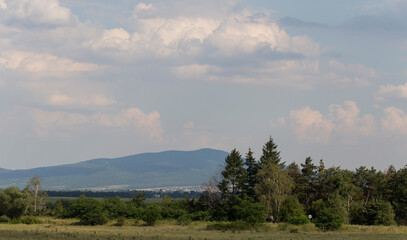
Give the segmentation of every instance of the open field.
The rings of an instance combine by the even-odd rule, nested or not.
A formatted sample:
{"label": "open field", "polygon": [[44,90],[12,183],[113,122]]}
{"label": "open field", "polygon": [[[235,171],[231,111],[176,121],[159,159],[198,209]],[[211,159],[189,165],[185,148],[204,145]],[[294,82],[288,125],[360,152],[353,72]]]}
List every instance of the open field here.
{"label": "open field", "polygon": [[115,226],[115,222],[102,226],[78,226],[76,220],[64,220],[48,218],[42,218],[42,224],[29,225],[19,224],[0,224],[0,239],[67,239],[90,239],[94,240],[101,239],[158,239],[213,239],[217,240],[226,239],[297,239],[307,240],[320,239],[332,239],[330,240],[345,239],[367,240],[370,239],[407,239],[407,227],[399,227],[393,226],[389,227],[379,226],[343,226],[340,231],[332,232],[322,232],[317,230],[312,224],[301,226],[295,226],[284,224],[267,224],[260,228],[254,230],[240,231],[228,231],[206,230],[207,225],[212,223],[193,223],[187,226],[179,226],[172,222],[161,222],[153,227],[142,226],[132,221],[128,220],[125,225],[121,227]]}

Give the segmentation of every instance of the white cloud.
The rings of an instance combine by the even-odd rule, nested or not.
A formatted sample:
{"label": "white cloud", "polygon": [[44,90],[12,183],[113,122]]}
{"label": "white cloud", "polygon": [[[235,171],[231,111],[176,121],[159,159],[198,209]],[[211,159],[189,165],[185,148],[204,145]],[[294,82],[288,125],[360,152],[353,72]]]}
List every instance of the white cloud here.
{"label": "white cloud", "polygon": [[[124,56],[137,58],[148,57],[152,54],[157,57],[164,58],[178,56],[189,56],[204,55],[215,51],[215,55],[228,56],[243,54],[255,54],[259,51],[270,51],[299,54],[307,56],[317,56],[321,53],[319,45],[306,36],[299,36],[291,37],[274,22],[269,20],[268,16],[263,14],[252,14],[246,11],[220,18],[216,17],[196,17],[186,16],[166,17],[159,16],[160,12],[154,13],[156,8],[152,5],[140,3],[134,9],[135,13],[132,19],[135,31],[130,33],[122,29],[114,29],[106,31],[98,38],[88,41],[84,45],[102,54],[107,49],[115,49],[122,52]],[[117,33],[114,41],[105,36],[112,31]],[[147,11],[149,12],[148,16],[141,14]]]}
{"label": "white cloud", "polygon": [[407,135],[407,114],[402,110],[398,108],[394,107],[390,107],[383,110],[383,112],[384,116],[381,121],[382,127],[384,131],[394,134],[400,134]]}
{"label": "white cloud", "polygon": [[58,106],[64,106],[83,107],[87,107],[91,106],[102,107],[111,105],[116,104],[115,100],[101,95],[97,95],[89,94],[92,96],[77,97],[69,96],[65,94],[57,93],[55,93],[50,96],[47,102],[49,105]]}
{"label": "white cloud", "polygon": [[46,111],[37,109],[32,111],[32,113],[36,126],[36,133],[39,135],[67,135],[66,130],[74,127],[87,126],[111,127],[123,128],[131,130],[133,128],[148,136],[152,140],[161,141],[164,130],[161,126],[160,118],[160,114],[156,111],[147,114],[136,108],[127,108],[129,109],[124,109],[117,113],[100,113],[88,114],[64,112],[60,111],[54,112]]}
{"label": "white cloud", "polygon": [[403,85],[388,85],[380,86],[380,87],[376,95],[376,98],[379,100],[384,100],[387,98],[396,98],[407,99],[407,83]]}
{"label": "white cloud", "polygon": [[33,24],[38,25],[49,25],[54,26],[69,25],[76,24],[78,21],[76,17],[72,13],[69,8],[61,7],[58,0],[6,0],[6,2],[1,0],[0,5],[3,10],[3,16],[7,19],[17,20],[27,25]]}
{"label": "white cloud", "polygon": [[344,106],[333,104],[329,106],[329,113],[325,116],[320,112],[316,110],[312,110],[309,106],[299,110],[292,110],[290,113],[290,126],[299,139],[305,141],[324,143],[328,143],[333,136],[345,139],[359,136],[360,135],[367,136],[376,135],[376,126],[374,117],[368,113],[360,117],[360,111],[355,102],[351,101],[347,101],[342,105]]}
{"label": "white cloud", "polygon": [[4,0],[0,0],[0,9],[2,10],[6,10],[7,9],[7,5],[5,1],[4,3]]}
{"label": "white cloud", "polygon": [[350,73],[357,76],[367,78],[377,78],[381,76],[375,69],[367,67],[363,65],[359,64],[345,64],[335,60],[330,60],[328,64],[331,68],[340,72],[349,73]]}
{"label": "white cloud", "polygon": [[69,72],[82,72],[95,71],[99,69],[98,65],[92,63],[88,63],[76,62],[69,59],[64,58],[60,58],[52,55],[31,52],[13,51],[6,52],[0,53],[0,67],[2,66],[6,68],[16,70],[34,73],[38,73],[39,72],[44,73],[47,75],[52,75],[60,73]]}
{"label": "white cloud", "polygon": [[334,123],[330,120],[325,118],[319,111],[313,110],[307,106],[305,108],[298,110],[294,110],[290,112],[291,127],[297,136],[300,140],[318,142],[328,142],[330,138],[335,127]]}

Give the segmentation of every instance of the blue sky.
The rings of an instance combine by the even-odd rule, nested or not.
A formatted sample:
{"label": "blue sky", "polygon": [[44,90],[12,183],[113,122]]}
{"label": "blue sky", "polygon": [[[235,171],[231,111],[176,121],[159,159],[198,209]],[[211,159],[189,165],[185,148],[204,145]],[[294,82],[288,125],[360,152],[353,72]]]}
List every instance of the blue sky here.
{"label": "blue sky", "polygon": [[0,160],[0,167],[15,169],[70,163],[100,157],[115,157],[144,152],[155,152],[172,149],[189,150],[209,147],[229,151],[235,147],[244,154],[250,146],[259,157],[262,146],[271,134],[279,146],[284,161],[300,163],[309,155],[317,161],[322,158],[328,166],[339,166],[350,169],[365,165],[383,170],[391,164],[400,167],[404,166],[407,153],[407,16],[407,0],[332,1],[320,0],[298,1],[223,0],[219,1],[177,0],[170,1],[32,0],[0,0]]}

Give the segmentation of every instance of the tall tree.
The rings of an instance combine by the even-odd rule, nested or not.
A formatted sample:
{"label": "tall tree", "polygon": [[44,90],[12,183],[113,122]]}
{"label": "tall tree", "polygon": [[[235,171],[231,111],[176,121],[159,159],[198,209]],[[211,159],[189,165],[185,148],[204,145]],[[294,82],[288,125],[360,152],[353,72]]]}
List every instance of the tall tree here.
{"label": "tall tree", "polygon": [[285,162],[281,162],[280,152],[278,151],[277,150],[277,146],[278,147],[274,142],[273,138],[270,136],[268,141],[263,147],[262,151],[263,153],[260,159],[260,167],[262,168],[267,166],[268,165],[274,164],[278,165],[283,168],[285,164]]}
{"label": "tall tree", "polygon": [[29,211],[34,214],[37,214],[45,209],[46,205],[46,199],[47,195],[46,192],[42,191],[41,188],[41,181],[42,181],[40,177],[36,176],[37,177],[32,177],[29,181],[25,189],[23,190],[30,196],[29,199],[30,204]]}
{"label": "tall tree", "polygon": [[230,154],[226,157],[225,162],[225,169],[221,172],[222,178],[218,186],[224,197],[240,194],[245,188],[245,183],[247,178],[246,171],[244,167],[244,163],[240,153],[235,149],[233,149]]}
{"label": "tall tree", "polygon": [[281,169],[281,167],[275,164],[269,164],[271,165],[266,165],[260,169],[257,176],[259,181],[255,187],[256,193],[260,202],[264,205],[268,214],[274,217],[278,221],[279,212],[282,204],[287,197],[291,192],[294,182],[288,174],[286,170]]}
{"label": "tall tree", "polygon": [[298,197],[301,203],[303,203],[307,209],[310,207],[312,201],[315,197],[315,183],[317,170],[316,172],[317,167],[311,162],[313,161],[311,157],[307,157],[304,163],[300,165],[302,166],[301,172],[302,174],[299,181],[298,182],[298,186],[296,186],[298,189]]}
{"label": "tall tree", "polygon": [[247,177],[246,184],[246,194],[252,198],[256,198],[255,190],[255,186],[257,182],[257,174],[259,169],[259,165],[258,163],[253,156],[253,153],[250,148],[249,149],[245,157],[246,173]]}

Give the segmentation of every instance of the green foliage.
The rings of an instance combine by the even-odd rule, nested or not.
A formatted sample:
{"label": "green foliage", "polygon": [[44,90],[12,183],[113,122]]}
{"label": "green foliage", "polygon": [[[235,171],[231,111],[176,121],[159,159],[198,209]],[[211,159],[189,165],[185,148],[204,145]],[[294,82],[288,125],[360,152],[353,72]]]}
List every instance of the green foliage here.
{"label": "green foliage", "polygon": [[318,200],[312,203],[312,205],[311,209],[313,213],[313,215],[315,226],[325,231],[337,230],[341,227],[343,220],[343,216],[337,212],[334,208],[335,207],[331,207],[321,199]]}
{"label": "green foliage", "polygon": [[191,223],[191,219],[190,215],[186,214],[182,215],[177,218],[177,224],[183,226],[189,225]]}
{"label": "green foliage", "polygon": [[2,215],[1,217],[0,215],[0,223],[6,223],[10,222],[11,219],[7,216],[6,215]]}
{"label": "green foliage", "polygon": [[210,221],[212,218],[211,213],[208,211],[199,211],[195,212],[191,214],[190,213],[191,220],[196,221]]}
{"label": "green foliage", "polygon": [[246,172],[242,158],[240,153],[235,149],[233,149],[230,154],[226,157],[224,170],[221,172],[222,178],[218,186],[218,187],[222,193],[222,196],[226,198],[243,192],[245,188],[245,185],[247,177]]}
{"label": "green foliage", "polygon": [[288,221],[290,224],[299,225],[301,225],[309,223],[309,218],[303,213],[300,212],[290,217]]}
{"label": "green foliage", "polygon": [[323,231],[327,231],[336,230],[340,228],[342,224],[342,217],[334,213],[328,208],[323,208],[319,213],[314,222],[316,227],[317,227],[323,230]]}
{"label": "green foliage", "polygon": [[36,224],[40,223],[39,219],[34,216],[25,216],[20,219],[21,223],[26,224]]}
{"label": "green foliage", "polygon": [[132,197],[129,202],[132,206],[133,205],[138,208],[142,208],[146,207],[145,198],[145,194],[146,193],[142,192],[135,191],[135,193]]}
{"label": "green foliage", "polygon": [[101,209],[102,208],[96,208],[80,216],[80,222],[85,225],[103,225],[109,222],[108,214],[106,212],[102,212]]}
{"label": "green foliage", "polygon": [[14,187],[10,187],[0,192],[0,216],[5,215],[12,219],[19,218],[24,215],[27,211],[29,204],[28,195],[25,193],[20,191],[18,188]]}
{"label": "green foliage", "polygon": [[118,218],[117,221],[116,226],[124,226],[126,222],[126,217],[122,216]]}
{"label": "green foliage", "polygon": [[305,214],[303,210],[303,207],[296,196],[290,196],[286,198],[286,199],[283,203],[280,209],[279,216],[279,221],[284,222],[288,222],[296,225],[305,224],[309,222],[308,218]]}
{"label": "green foliage", "polygon": [[258,173],[258,182],[255,187],[256,193],[260,202],[265,206],[268,215],[273,215],[277,219],[279,215],[279,210],[281,206],[284,201],[289,195],[293,186],[293,181],[286,170],[281,169],[280,166],[273,164],[269,165],[266,165],[261,168]]}
{"label": "green foliage", "polygon": [[241,200],[240,200],[238,204],[233,206],[232,209],[235,213],[238,220],[243,221],[249,224],[253,225],[257,225],[261,223],[265,222],[266,218],[265,217],[265,209],[263,205],[257,202],[253,202],[253,200],[248,198],[245,199]]}
{"label": "green foliage", "polygon": [[110,198],[106,198],[103,200],[102,209],[103,212],[107,212],[110,219],[116,219],[123,216],[126,216],[127,212],[127,206],[124,202],[120,197],[114,197]]}
{"label": "green foliage", "polygon": [[380,201],[369,202],[367,205],[364,205],[362,201],[356,202],[352,204],[350,218],[352,224],[367,225],[385,225],[387,226],[396,224],[394,220],[395,216],[393,208],[389,202],[380,200]]}
{"label": "green foliage", "polygon": [[274,142],[273,138],[270,135],[268,142],[266,142],[262,149],[262,155],[260,159],[260,167],[262,168],[266,167],[270,165],[279,165],[280,167],[284,167],[285,163],[286,162],[281,162],[280,152],[278,151],[277,150],[277,146]]}
{"label": "green foliage", "polygon": [[248,152],[245,157],[246,174],[247,176],[245,186],[245,192],[249,197],[256,198],[255,187],[256,183],[258,182],[257,179],[257,174],[259,170],[259,164],[255,159],[253,156],[253,153],[250,148],[249,148]]}
{"label": "green foliage", "polygon": [[155,204],[151,204],[145,211],[145,213],[142,219],[146,224],[146,225],[150,226],[154,226],[157,220],[159,220],[161,217],[161,209]]}

